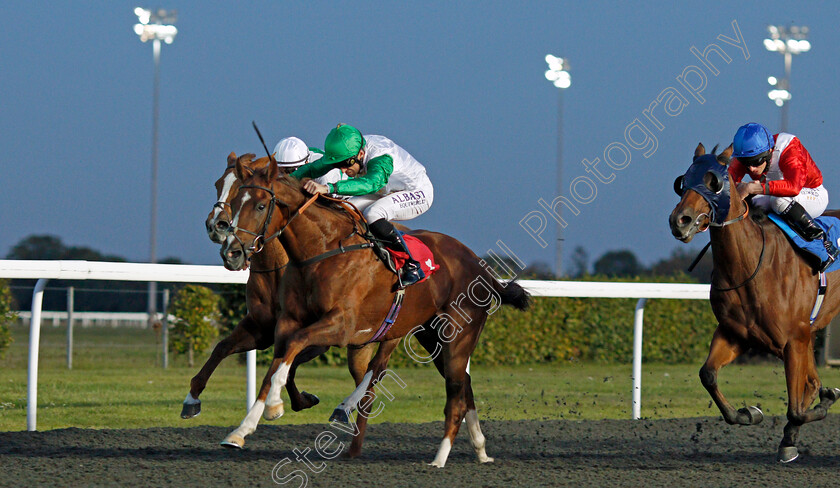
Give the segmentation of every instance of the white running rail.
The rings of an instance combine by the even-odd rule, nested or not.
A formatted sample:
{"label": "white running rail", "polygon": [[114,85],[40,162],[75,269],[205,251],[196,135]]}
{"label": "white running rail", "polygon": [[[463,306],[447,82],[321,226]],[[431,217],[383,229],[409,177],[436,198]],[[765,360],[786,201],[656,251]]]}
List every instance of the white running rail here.
{"label": "white running rail", "polygon": [[[27,409],[27,430],[36,431],[38,354],[41,320],[41,306],[44,288],[49,279],[179,282],[192,283],[247,283],[248,271],[231,272],[220,266],[179,265],[80,261],[46,261],[0,260],[0,278],[25,279],[38,279],[33,294],[30,328]],[[643,311],[647,299],[661,298],[668,299],[709,299],[710,285],[662,283],[633,283],[521,280],[520,284],[534,297],[638,298],[635,312],[634,329],[633,388],[632,418],[639,419],[641,406],[641,376]],[[256,351],[249,351],[247,363],[247,407],[256,399]]]}

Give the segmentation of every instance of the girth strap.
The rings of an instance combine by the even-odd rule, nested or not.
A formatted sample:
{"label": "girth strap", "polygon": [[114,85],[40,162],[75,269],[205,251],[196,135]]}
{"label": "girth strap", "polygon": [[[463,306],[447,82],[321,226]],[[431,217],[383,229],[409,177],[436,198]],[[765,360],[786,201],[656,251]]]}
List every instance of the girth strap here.
{"label": "girth strap", "polygon": [[401,288],[396,293],[390,309],[386,317],[373,337],[364,344],[367,344],[379,340],[388,332],[395,322],[399,314],[405,293],[405,289]]}

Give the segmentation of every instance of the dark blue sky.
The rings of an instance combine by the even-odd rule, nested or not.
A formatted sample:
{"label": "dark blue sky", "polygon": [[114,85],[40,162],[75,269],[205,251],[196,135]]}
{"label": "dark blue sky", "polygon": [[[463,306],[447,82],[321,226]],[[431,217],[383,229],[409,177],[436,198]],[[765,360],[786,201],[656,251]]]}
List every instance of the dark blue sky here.
{"label": "dark blue sky", "polygon": [[[228,152],[263,152],[249,123],[256,119],[271,146],[281,137],[295,135],[318,147],[336,122],[353,123],[365,133],[386,134],[425,164],[436,188],[433,209],[408,225],[449,233],[484,255],[500,239],[525,261],[554,263],[555,223],[548,217],[544,249],[519,223],[532,211],[548,214],[539,204],[565,195],[580,213],[565,212],[565,268],[574,246],[584,246],[593,260],[608,250],[631,249],[646,265],[666,256],[680,244],[669,235],[667,217],[676,202],[671,182],[687,168],[696,143],[727,144],[740,124],[757,120],[778,131],[780,112],[767,97],[767,75],[782,75],[782,56],[763,49],[767,23],[809,25],[812,51],[794,58],[789,131],[798,134],[822,169],[835,208],[840,207],[840,167],[833,147],[840,138],[840,104],[836,90],[840,47],[840,10],[833,2],[695,2],[685,8],[674,2],[475,2],[427,1],[408,8],[404,2],[189,2],[173,0],[160,7],[178,9],[176,43],[163,46],[161,66],[159,230],[158,257],[175,256],[195,264],[219,264],[218,247],[207,240],[202,223],[216,196],[212,185],[223,169]],[[135,2],[109,1],[90,2],[9,2],[3,7],[0,137],[3,165],[0,205],[5,224],[0,235],[0,256],[29,234],[56,234],[68,245],[86,246],[141,262],[148,257],[153,50],[133,33]],[[547,52],[571,59],[573,85],[564,92],[564,190],[558,194],[556,183],[557,91],[543,76]],[[656,148],[635,149],[624,133],[637,118],[656,139]],[[690,52],[693,45],[702,51],[714,42],[730,60],[710,53],[716,75]],[[672,98],[672,116],[653,104],[669,87],[686,99]],[[697,100],[677,79],[686,69],[685,82],[705,85]],[[746,41],[747,53],[717,37],[738,38],[732,22]],[[582,160],[595,161],[602,178],[586,171]],[[627,136],[642,142],[644,130],[638,125]],[[604,150],[610,146],[614,169],[604,162]],[[657,130],[645,110],[662,124]],[[622,144],[631,159],[622,163]]]}

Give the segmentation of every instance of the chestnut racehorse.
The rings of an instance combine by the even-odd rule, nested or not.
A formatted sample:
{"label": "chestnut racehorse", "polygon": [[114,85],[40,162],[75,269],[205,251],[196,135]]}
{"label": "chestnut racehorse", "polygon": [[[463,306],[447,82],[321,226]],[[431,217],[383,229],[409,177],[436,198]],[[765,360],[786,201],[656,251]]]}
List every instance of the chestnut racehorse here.
{"label": "chestnut racehorse", "polygon": [[[735,410],[718,389],[717,374],[720,369],[751,348],[770,352],[783,360],[788,394],[787,422],[777,456],[780,462],[790,462],[798,457],[796,444],[800,425],[823,419],[828,409],[840,396],[840,388],[823,388],[817,373],[814,355],[814,333],[827,325],[840,309],[840,282],[836,273],[829,274],[827,292],[820,312],[812,325],[810,317],[818,292],[819,279],[810,262],[792,247],[784,233],[765,216],[748,217],[749,206],[741,199],[727,168],[732,152],[732,145],[719,155],[707,154],[703,144],[698,144],[693,161],[686,174],[675,181],[675,188],[682,199],[670,215],[670,227],[673,235],[682,242],[689,242],[696,233],[709,229],[714,264],[710,300],[718,325],[711,342],[709,355],[700,371],[700,379],[729,424],[752,425],[762,421],[764,414],[755,406]],[[821,403],[809,408],[818,395]]]}
{"label": "chestnut racehorse", "polygon": [[[332,251],[366,243],[359,231],[359,222],[348,212],[317,203],[301,210],[307,200],[298,181],[289,177],[278,177],[278,168],[273,164],[264,170],[252,171],[238,162],[235,171],[243,184],[231,204],[233,240],[225,240],[225,252],[239,250],[248,255],[274,239],[281,241],[291,261],[279,287],[283,298],[282,312],[276,324],[274,360],[265,378],[257,401],[240,426],[227,437],[226,442],[237,443],[254,430],[263,411],[270,412],[280,400],[280,393],[297,356],[308,347],[360,345],[373,339],[394,300],[396,276],[385,267],[368,248],[319,258]],[[479,425],[467,364],[488,315],[506,303],[524,311],[529,303],[529,295],[516,283],[503,284],[496,280],[471,250],[452,237],[428,231],[412,231],[414,235],[430,248],[440,268],[425,281],[406,288],[400,315],[381,339],[387,343],[411,334],[429,351],[446,383],[445,430],[442,442],[432,465],[443,468],[462,420],[466,420],[472,444],[480,462],[493,461],[485,453],[485,440]],[[371,395],[372,378],[378,378],[390,353],[380,350],[352,399],[359,398],[358,392],[366,388]],[[360,406],[360,421],[364,421],[364,406]]]}
{"label": "chestnut racehorse", "polygon": [[[223,359],[230,355],[254,349],[265,349],[274,344],[274,331],[280,299],[277,291],[284,267],[288,262],[288,257],[279,242],[273,242],[268,244],[263,252],[253,255],[251,262],[251,271],[246,287],[247,314],[236,326],[229,336],[217,343],[211,355],[196,376],[192,378],[189,393],[185,399],[181,414],[182,418],[192,418],[200,413],[201,405],[199,398],[213,372]],[[227,157],[227,168],[215,184],[217,192],[217,200],[205,223],[209,237],[213,242],[222,243],[226,237],[225,231],[230,227],[230,202],[241,184],[233,170],[237,161],[249,168],[263,167],[270,162],[268,157],[254,159],[254,154],[245,154],[239,157],[233,152]],[[357,385],[361,382],[373,352],[373,345],[362,348],[352,348],[348,350],[348,361],[352,375]],[[292,411],[297,411],[314,406],[319,402],[318,397],[306,392],[299,392],[294,383],[294,368],[290,373],[288,389]],[[223,254],[223,261],[228,269],[246,269],[249,264],[246,260],[228,259]],[[324,352],[325,348],[312,348],[297,361],[296,365],[307,361]]]}

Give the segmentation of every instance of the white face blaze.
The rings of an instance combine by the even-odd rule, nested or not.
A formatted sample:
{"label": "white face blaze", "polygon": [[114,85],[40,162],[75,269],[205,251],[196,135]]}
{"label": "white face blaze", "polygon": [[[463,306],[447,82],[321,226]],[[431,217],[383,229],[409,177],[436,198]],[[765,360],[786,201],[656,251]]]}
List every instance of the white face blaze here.
{"label": "white face blaze", "polygon": [[250,192],[246,192],[243,196],[241,203],[240,209],[238,210],[231,223],[232,228],[236,228],[238,225],[239,219],[242,208],[246,202],[250,200],[251,196]]}
{"label": "white face blaze", "polygon": [[[236,175],[232,172],[231,172],[225,176],[223,181],[224,181],[222,189],[218,198],[218,203],[228,203],[229,199],[230,193],[232,186],[236,180]],[[217,219],[219,215],[222,211],[222,207],[220,206],[214,208],[213,219]]]}

